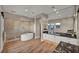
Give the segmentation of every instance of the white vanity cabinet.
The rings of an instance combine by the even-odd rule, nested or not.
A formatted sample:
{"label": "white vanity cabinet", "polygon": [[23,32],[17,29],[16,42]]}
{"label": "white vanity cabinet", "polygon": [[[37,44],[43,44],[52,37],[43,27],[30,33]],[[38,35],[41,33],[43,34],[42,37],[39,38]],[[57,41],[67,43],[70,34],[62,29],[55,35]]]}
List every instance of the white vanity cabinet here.
{"label": "white vanity cabinet", "polygon": [[43,40],[48,40],[53,41],[57,43],[59,43],[61,41],[73,44],[78,45],[79,45],[79,39],[71,38],[59,36],[49,34],[43,33]]}

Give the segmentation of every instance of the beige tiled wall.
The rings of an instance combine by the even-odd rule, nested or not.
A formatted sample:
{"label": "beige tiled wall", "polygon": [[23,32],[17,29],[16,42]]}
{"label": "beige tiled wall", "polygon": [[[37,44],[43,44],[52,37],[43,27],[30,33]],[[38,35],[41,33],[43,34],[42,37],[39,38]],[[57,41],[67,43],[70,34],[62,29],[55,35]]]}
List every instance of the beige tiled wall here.
{"label": "beige tiled wall", "polygon": [[4,21],[5,25],[5,32],[7,32],[8,36],[6,37],[8,37],[12,36],[10,37],[14,36],[13,37],[17,35],[22,33],[33,32],[33,24],[34,26],[33,20],[31,21],[30,22],[28,18],[24,18],[24,17],[11,14],[10,15],[8,14],[4,14],[8,16],[5,16],[5,23]]}

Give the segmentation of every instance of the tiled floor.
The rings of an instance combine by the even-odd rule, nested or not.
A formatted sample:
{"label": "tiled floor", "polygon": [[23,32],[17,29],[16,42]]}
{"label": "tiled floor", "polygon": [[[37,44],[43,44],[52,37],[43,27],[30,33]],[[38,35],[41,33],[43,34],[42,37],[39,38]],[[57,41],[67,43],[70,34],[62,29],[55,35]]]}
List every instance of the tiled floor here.
{"label": "tiled floor", "polygon": [[50,41],[44,40],[46,41],[37,40],[31,39],[33,40],[26,41],[22,41],[18,40],[9,42],[6,42],[4,46],[3,53],[48,53],[53,52],[57,45],[56,43]]}

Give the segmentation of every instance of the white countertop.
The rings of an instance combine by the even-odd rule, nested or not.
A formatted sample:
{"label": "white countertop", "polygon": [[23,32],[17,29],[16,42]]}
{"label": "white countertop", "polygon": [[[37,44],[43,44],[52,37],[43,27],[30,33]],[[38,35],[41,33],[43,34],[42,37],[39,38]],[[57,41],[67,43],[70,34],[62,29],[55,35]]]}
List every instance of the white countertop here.
{"label": "white countertop", "polygon": [[59,43],[61,41],[62,41],[73,44],[78,45],[79,45],[79,39],[72,38],[59,36],[49,34],[43,33],[43,41],[44,39],[52,41]]}

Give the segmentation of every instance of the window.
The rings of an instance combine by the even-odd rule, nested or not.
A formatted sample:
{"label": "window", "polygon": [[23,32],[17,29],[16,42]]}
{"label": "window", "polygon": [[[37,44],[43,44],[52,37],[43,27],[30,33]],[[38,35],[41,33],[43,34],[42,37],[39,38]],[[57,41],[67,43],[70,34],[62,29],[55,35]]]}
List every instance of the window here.
{"label": "window", "polygon": [[56,23],[55,26],[56,24],[56,29],[59,29],[61,24],[62,23]]}
{"label": "window", "polygon": [[48,28],[51,28],[52,30],[55,29],[59,29],[61,25],[61,23],[54,23],[52,24],[48,24]]}

